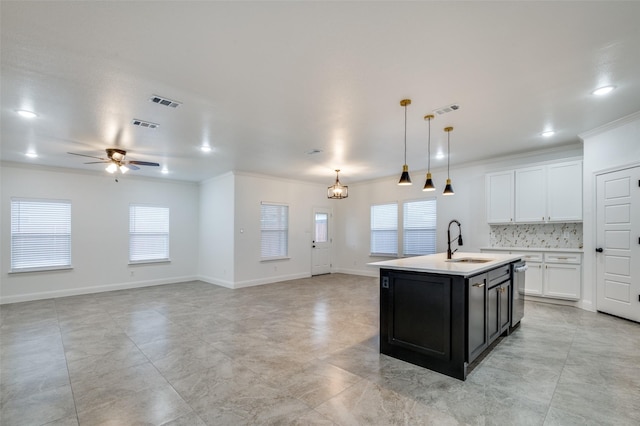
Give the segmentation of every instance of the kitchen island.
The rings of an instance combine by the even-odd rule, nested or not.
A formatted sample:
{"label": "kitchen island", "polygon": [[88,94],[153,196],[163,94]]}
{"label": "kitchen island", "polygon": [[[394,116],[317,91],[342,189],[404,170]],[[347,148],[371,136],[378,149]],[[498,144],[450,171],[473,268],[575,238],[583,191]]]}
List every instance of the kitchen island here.
{"label": "kitchen island", "polygon": [[420,256],[372,263],[368,264],[380,268],[380,352],[385,354],[462,380],[466,379],[468,365],[489,347],[492,342],[501,335],[508,334],[522,315],[514,316],[513,296],[518,296],[518,291],[512,291],[513,267],[521,259],[519,255],[488,253],[456,253],[451,260],[447,260],[445,252],[432,255]]}

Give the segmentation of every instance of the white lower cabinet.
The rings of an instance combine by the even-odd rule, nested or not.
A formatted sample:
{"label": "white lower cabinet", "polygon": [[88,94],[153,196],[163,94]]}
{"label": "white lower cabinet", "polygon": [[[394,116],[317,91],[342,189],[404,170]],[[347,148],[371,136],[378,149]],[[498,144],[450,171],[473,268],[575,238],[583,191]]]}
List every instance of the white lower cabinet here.
{"label": "white lower cabinet", "polygon": [[520,252],[516,250],[500,249],[481,249],[482,252],[508,253],[519,255],[527,262],[527,269],[525,277],[525,295],[570,300],[579,300],[581,296],[582,260],[582,253],[552,252]]}
{"label": "white lower cabinet", "polygon": [[543,295],[548,297],[577,300],[580,298],[581,288],[581,254],[571,254],[545,253],[545,265],[543,285]]}

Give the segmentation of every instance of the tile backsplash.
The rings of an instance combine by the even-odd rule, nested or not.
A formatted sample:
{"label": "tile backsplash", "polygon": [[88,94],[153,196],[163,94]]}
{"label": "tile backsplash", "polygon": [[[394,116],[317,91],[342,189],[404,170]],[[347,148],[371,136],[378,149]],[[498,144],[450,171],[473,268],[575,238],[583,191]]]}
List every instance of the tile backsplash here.
{"label": "tile backsplash", "polygon": [[544,248],[582,248],[583,242],[583,223],[555,223],[553,224],[530,224],[508,225],[494,225],[490,226],[490,243],[491,247],[521,247]]}

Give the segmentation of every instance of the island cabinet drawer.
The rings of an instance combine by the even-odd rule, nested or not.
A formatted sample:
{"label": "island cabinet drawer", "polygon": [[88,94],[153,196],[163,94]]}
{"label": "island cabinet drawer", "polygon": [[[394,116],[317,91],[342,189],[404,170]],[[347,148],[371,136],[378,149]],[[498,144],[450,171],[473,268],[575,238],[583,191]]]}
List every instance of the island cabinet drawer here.
{"label": "island cabinet drawer", "polygon": [[560,263],[577,264],[581,264],[581,254],[577,253],[545,253],[544,260],[548,263]]}
{"label": "island cabinet drawer", "polygon": [[510,279],[510,265],[506,265],[499,267],[488,272],[488,288],[491,288],[505,281]]}

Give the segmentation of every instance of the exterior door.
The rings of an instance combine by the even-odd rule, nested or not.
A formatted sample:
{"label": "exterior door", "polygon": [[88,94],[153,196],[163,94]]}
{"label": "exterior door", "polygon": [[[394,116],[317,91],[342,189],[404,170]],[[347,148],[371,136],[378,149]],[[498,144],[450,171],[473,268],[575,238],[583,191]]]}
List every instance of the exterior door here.
{"label": "exterior door", "polygon": [[330,226],[331,212],[327,209],[315,208],[313,214],[313,223],[312,262],[311,275],[327,274],[331,272],[331,265],[330,261],[331,257],[331,247]]}
{"label": "exterior door", "polygon": [[596,218],[596,241],[597,301],[597,310],[640,322],[640,166],[603,174],[597,176],[596,201],[597,205]]}

